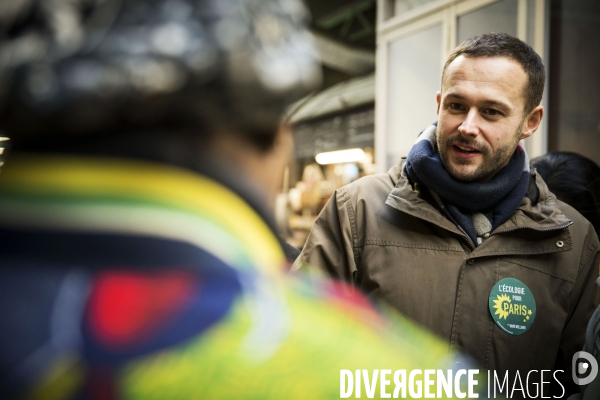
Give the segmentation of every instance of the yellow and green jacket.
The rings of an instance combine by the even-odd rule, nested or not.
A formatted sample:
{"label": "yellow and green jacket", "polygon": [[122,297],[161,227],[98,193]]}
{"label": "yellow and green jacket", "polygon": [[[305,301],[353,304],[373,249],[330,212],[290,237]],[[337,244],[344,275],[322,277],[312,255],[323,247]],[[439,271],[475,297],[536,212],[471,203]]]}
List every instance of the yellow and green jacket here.
{"label": "yellow and green jacket", "polygon": [[[276,235],[257,211],[248,205],[244,198],[213,179],[188,170],[155,163],[111,158],[23,155],[10,157],[0,176],[0,398],[181,399],[329,399],[340,398],[342,370],[354,371],[453,368],[456,357],[439,341],[402,318],[374,308],[369,301],[339,283],[315,277],[290,277],[285,274],[283,253]],[[381,396],[378,383],[375,397]],[[393,392],[393,380],[387,391]]]}

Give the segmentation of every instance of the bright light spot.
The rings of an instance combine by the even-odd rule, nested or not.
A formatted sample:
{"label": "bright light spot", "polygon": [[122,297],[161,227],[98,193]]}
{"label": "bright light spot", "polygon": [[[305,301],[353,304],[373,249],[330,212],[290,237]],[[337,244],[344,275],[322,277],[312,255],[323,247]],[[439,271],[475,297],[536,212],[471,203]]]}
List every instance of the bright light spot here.
{"label": "bright light spot", "polygon": [[315,158],[317,162],[322,165],[329,164],[342,163],[362,161],[365,156],[364,150],[357,148],[353,148],[355,149],[350,149],[337,151],[327,152],[317,154]]}

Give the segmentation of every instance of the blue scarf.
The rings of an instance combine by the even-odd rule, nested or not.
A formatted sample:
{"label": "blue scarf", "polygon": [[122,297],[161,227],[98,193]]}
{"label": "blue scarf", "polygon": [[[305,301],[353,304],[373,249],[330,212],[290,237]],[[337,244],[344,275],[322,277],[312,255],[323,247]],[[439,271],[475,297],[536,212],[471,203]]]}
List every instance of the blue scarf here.
{"label": "blue scarf", "polygon": [[491,232],[510,218],[516,211],[527,192],[530,177],[528,157],[524,149],[518,145],[509,163],[495,174],[490,181],[483,183],[457,181],[448,173],[443,164],[437,149],[435,134],[437,122],[422,132],[410,151],[405,164],[405,171],[410,181],[424,185],[442,200],[444,211],[448,219],[469,236],[476,246],[478,236],[473,221],[473,213],[480,213],[485,216],[491,225]]}

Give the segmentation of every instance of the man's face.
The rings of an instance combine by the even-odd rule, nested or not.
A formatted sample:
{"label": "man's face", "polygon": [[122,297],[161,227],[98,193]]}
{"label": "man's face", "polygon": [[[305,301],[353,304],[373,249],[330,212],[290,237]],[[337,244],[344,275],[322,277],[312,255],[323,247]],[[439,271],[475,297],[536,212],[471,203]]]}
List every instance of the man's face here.
{"label": "man's face", "polygon": [[523,91],[528,79],[525,71],[517,62],[505,57],[469,57],[459,56],[448,66],[442,84],[442,92],[437,95],[439,117],[436,137],[439,153],[446,169],[456,180],[485,182],[508,163],[519,141],[534,132],[524,131],[526,123],[524,112],[525,101]]}

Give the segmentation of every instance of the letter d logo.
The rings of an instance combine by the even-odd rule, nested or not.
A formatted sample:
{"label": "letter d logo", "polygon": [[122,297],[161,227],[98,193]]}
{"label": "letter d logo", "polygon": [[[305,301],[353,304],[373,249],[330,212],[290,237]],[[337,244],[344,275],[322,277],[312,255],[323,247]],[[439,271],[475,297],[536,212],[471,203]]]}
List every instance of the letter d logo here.
{"label": "letter d logo", "polygon": [[[591,383],[596,377],[598,373],[598,364],[595,358],[590,354],[584,351],[579,352],[575,353],[572,359],[572,377],[575,384],[580,385],[586,385]],[[589,374],[586,378],[579,378],[579,376],[584,375],[588,370],[591,365],[591,370]],[[585,358],[585,361],[580,361]]]}

